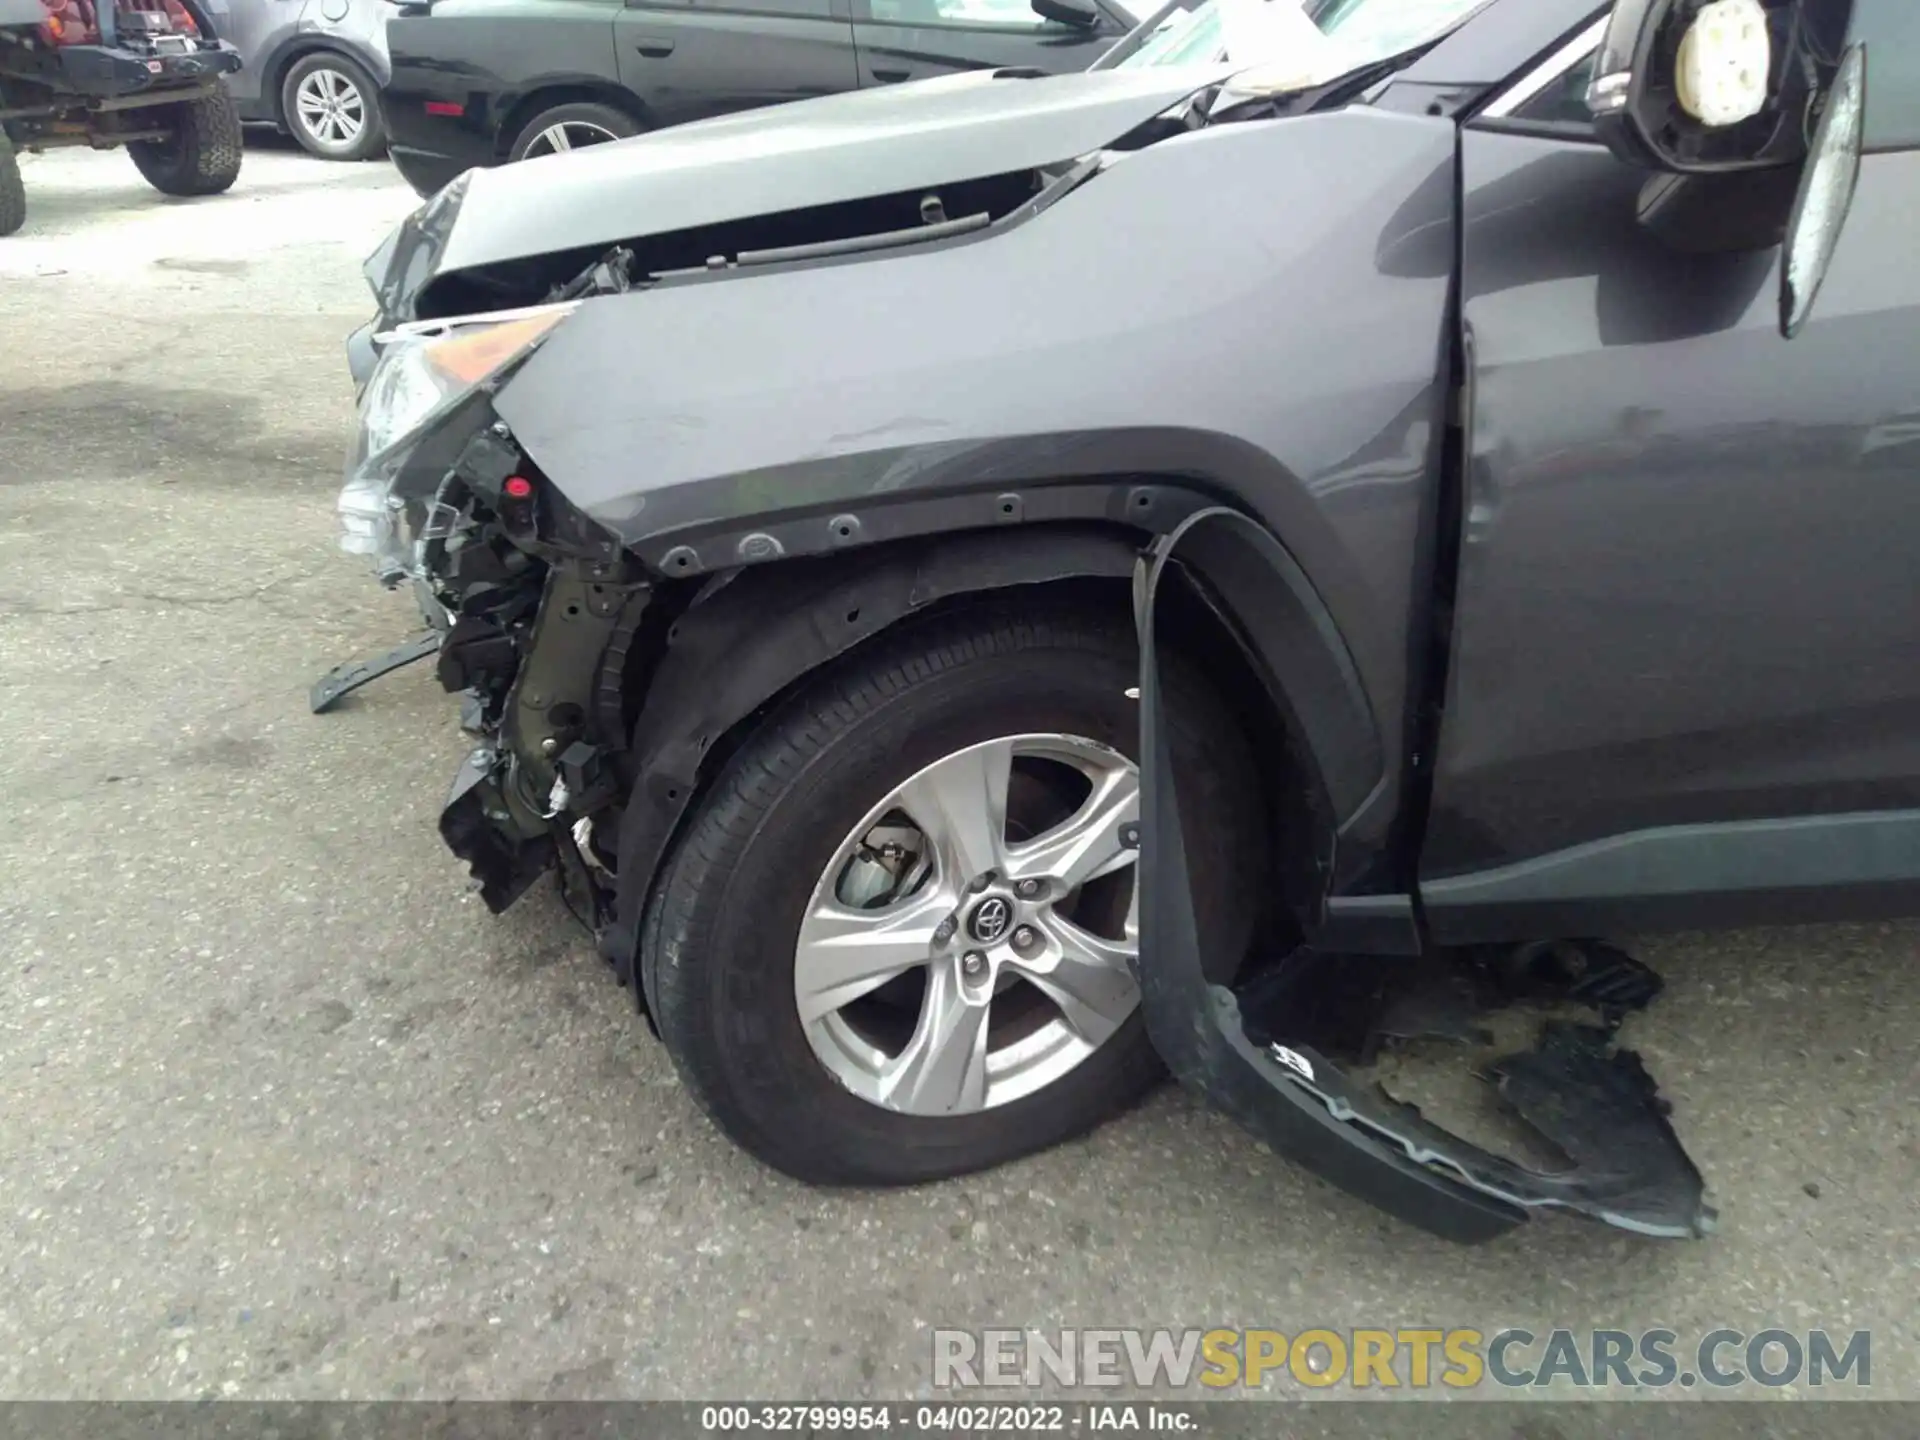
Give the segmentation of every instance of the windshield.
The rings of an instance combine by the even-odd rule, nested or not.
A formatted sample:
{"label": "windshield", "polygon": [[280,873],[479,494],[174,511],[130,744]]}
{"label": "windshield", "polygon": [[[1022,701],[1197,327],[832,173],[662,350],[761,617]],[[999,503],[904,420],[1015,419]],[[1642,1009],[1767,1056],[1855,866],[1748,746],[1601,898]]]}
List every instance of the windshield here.
{"label": "windshield", "polygon": [[1439,37],[1486,0],[1170,0],[1121,41],[1095,68],[1130,68],[1223,63],[1301,62],[1305,70],[1325,73],[1328,78],[1389,58]]}

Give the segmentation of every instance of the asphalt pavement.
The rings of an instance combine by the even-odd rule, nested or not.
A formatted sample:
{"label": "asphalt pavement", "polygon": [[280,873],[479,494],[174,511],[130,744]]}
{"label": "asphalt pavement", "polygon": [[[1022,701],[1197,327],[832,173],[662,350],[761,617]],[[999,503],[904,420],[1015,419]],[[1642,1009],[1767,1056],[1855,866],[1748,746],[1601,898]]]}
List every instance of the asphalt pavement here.
{"label": "asphalt pavement", "polygon": [[1346,1200],[1170,1087],[1090,1138],[993,1174],[901,1193],[820,1193],[763,1170],[710,1129],[587,941],[544,890],[494,920],[436,836],[435,817],[463,745],[455,705],[423,666],[376,683],[333,715],[307,714],[306,687],[328,667],[408,634],[414,614],[335,548],[332,506],[353,411],[341,342],[370,312],[359,263],[414,201],[387,165],[330,166],[281,148],[254,150],[232,195],[196,203],[162,200],[119,154],[66,153],[28,160],[29,228],[0,244],[0,1315],[0,1397],[913,1397],[927,1392],[933,1326],[1461,1326],[1872,1329],[1875,1396],[1920,1398],[1920,926],[1886,925],[1663,939],[1633,947],[1668,977],[1668,995],[1630,1025],[1721,1208],[1720,1233],[1696,1243],[1650,1242],[1574,1221],[1544,1221],[1481,1249],[1452,1248]]}

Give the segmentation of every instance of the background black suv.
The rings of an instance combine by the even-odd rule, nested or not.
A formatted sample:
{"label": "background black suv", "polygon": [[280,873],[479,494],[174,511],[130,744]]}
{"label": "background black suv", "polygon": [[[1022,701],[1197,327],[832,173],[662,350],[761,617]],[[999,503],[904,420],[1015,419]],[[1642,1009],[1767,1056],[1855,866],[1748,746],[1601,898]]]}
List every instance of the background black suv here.
{"label": "background black suv", "polygon": [[393,76],[384,97],[393,159],[415,189],[427,195],[470,166],[487,166],[769,104],[979,68],[1029,67],[1057,74],[1085,69],[1133,26],[1136,16],[1113,0],[690,0],[446,0],[405,5],[387,24]]}

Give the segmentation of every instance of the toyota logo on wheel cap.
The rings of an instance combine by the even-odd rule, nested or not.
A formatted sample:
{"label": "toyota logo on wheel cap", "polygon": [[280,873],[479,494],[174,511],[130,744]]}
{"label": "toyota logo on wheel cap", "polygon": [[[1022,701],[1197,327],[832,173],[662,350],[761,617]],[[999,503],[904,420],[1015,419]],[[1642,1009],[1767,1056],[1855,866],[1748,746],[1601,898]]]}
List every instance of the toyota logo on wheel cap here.
{"label": "toyota logo on wheel cap", "polygon": [[980,902],[973,911],[969,920],[969,931],[975,940],[985,943],[993,943],[1002,937],[1010,927],[1013,917],[1012,906],[1006,899],[998,896],[991,896]]}

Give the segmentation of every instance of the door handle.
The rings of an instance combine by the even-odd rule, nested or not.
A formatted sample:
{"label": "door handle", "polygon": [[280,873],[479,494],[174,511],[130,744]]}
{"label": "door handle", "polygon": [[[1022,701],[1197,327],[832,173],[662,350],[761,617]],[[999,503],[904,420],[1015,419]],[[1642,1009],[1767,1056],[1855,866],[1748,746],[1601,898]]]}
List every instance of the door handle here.
{"label": "door handle", "polygon": [[675,47],[675,42],[672,38],[658,37],[649,37],[636,41],[636,48],[641,55],[648,58],[665,58],[671,55]]}
{"label": "door handle", "polygon": [[894,83],[906,81],[911,78],[911,71],[906,68],[883,67],[875,66],[871,72],[875,80],[885,83]]}

